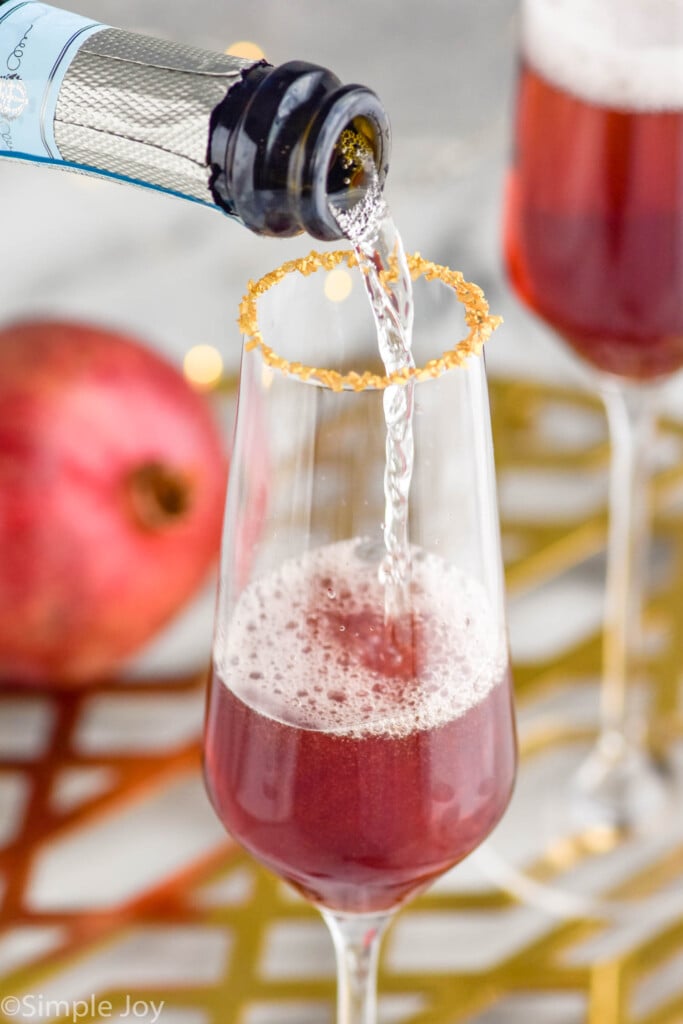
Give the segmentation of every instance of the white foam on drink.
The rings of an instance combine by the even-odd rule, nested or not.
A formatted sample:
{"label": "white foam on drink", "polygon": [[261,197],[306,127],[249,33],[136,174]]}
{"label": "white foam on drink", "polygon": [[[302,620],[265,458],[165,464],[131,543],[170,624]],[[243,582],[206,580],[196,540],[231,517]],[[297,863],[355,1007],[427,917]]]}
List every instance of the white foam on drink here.
{"label": "white foam on drink", "polygon": [[683,2],[678,0],[571,0],[525,0],[522,34],[522,49],[527,61],[547,80],[578,97],[599,105],[624,110],[650,111],[683,109]]}
{"label": "white foam on drink", "polygon": [[[361,659],[368,646],[355,647],[334,618],[375,613],[377,622],[383,621],[384,593],[377,571],[378,547],[356,539],[324,547],[284,564],[277,573],[252,583],[241,595],[216,658],[216,673],[238,697],[261,713],[297,727],[351,736],[382,735],[397,738],[451,721],[478,704],[502,678],[507,664],[507,649],[481,584],[434,556],[414,551],[410,602],[415,620],[427,620],[420,649],[420,677],[406,680],[371,670]],[[318,643],[311,643],[312,616],[318,619]]]}

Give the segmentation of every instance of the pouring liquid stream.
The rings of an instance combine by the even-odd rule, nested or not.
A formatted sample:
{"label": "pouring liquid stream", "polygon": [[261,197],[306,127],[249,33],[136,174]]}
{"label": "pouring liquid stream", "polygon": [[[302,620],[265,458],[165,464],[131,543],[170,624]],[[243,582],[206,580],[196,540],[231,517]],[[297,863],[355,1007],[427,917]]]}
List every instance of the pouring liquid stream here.
{"label": "pouring liquid stream", "polygon": [[[376,327],[379,352],[387,375],[416,365],[411,351],[414,310],[411,279],[401,238],[382,193],[370,147],[360,135],[350,131],[341,139],[345,149],[345,162],[350,174],[363,183],[364,193],[360,201],[353,203],[353,189],[349,190],[346,209],[330,204],[335,219],[354,249],[369,299]],[[413,428],[414,380],[410,379],[404,384],[389,385],[384,391],[383,404],[386,433],[386,454],[384,480],[384,555],[379,572],[385,595],[385,627],[399,650],[410,637],[405,635],[409,629],[411,561],[408,533],[409,494],[414,460]]]}

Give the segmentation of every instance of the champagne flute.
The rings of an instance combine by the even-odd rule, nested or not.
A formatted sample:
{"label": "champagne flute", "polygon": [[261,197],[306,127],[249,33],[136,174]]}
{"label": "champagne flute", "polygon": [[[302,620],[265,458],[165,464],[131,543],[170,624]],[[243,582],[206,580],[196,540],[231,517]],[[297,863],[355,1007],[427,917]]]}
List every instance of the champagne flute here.
{"label": "champagne flute", "polygon": [[[248,851],[320,909],[334,940],[338,964],[339,1024],[373,1024],[376,1018],[376,971],[380,939],[394,911],[480,844],[500,819],[512,794],[516,757],[488,399],[480,343],[493,325],[480,292],[446,269],[411,257],[415,280],[414,374],[388,381],[378,357],[376,333],[360,272],[349,253],[324,254],[289,263],[251,286],[242,312],[245,340],[224,535],[205,738],[205,775],[209,795],[224,826]],[[407,581],[398,604],[383,571],[388,550],[384,534],[386,433],[384,401],[387,386],[413,387],[415,453],[406,526],[409,542]],[[253,463],[267,465],[268,491],[254,485]],[[452,348],[463,330],[462,302],[465,306],[467,340]]]}
{"label": "champagne flute", "polygon": [[506,201],[505,248],[509,276],[516,293],[591,367],[605,404],[612,446],[601,713],[598,741],[574,774],[568,801],[549,793],[549,802],[576,830],[612,837],[607,846],[652,831],[654,819],[668,807],[676,789],[671,766],[643,705],[642,622],[648,541],[647,477],[659,384],[683,365],[683,11],[683,0],[522,0],[522,61],[516,115],[515,148]]}

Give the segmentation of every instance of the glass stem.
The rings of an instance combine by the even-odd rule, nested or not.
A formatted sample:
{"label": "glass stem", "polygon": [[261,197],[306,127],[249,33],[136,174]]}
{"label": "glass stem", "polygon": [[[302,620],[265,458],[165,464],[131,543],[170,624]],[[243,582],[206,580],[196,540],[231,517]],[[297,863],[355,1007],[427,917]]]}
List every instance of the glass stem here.
{"label": "glass stem", "polygon": [[609,489],[609,521],[607,547],[607,567],[600,747],[604,753],[618,760],[630,749],[642,747],[645,738],[642,717],[634,707],[630,689],[638,675],[642,653],[644,595],[646,582],[650,529],[648,493],[649,461],[655,422],[654,389],[641,385],[624,385],[610,382],[602,390],[608,421],[612,452]]}
{"label": "glass stem", "polygon": [[383,934],[390,918],[389,914],[365,915],[345,915],[323,910],[323,916],[333,937],[337,963],[337,1003],[338,1011],[337,1024],[377,1024],[377,978],[380,946]]}

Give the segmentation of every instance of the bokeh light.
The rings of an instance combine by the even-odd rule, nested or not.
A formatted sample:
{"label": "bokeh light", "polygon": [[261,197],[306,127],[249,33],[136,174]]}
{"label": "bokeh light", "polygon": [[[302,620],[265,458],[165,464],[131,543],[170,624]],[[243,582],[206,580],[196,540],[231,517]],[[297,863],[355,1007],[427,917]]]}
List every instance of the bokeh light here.
{"label": "bokeh light", "polygon": [[265,55],[263,50],[255,42],[243,40],[232,43],[225,51],[226,54],[248,60],[258,61],[264,59]]}
{"label": "bokeh light", "polygon": [[193,347],[186,353],[183,363],[183,370],[186,378],[192,386],[204,390],[210,389],[218,383],[223,373],[223,359],[219,351],[211,345],[201,344]]}
{"label": "bokeh light", "polygon": [[351,275],[345,268],[335,268],[326,275],[324,288],[326,297],[333,302],[341,302],[348,298],[352,290],[353,284],[353,280]]}

